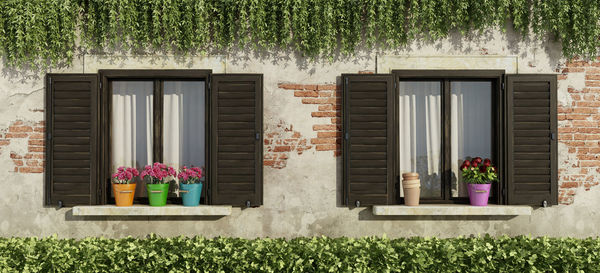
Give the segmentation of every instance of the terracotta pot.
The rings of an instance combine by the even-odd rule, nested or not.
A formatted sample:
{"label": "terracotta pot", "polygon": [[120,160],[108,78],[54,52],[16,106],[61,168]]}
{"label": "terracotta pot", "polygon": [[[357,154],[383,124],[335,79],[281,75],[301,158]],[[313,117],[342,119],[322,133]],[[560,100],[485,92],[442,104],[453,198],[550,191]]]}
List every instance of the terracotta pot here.
{"label": "terracotta pot", "polygon": [[112,184],[113,192],[113,194],[115,198],[116,206],[132,206],[135,192],[136,184]]}
{"label": "terracotta pot", "polygon": [[404,201],[405,205],[410,206],[418,206],[420,197],[420,181],[418,178],[418,174],[414,173],[404,173],[403,178],[402,184],[404,195]]}

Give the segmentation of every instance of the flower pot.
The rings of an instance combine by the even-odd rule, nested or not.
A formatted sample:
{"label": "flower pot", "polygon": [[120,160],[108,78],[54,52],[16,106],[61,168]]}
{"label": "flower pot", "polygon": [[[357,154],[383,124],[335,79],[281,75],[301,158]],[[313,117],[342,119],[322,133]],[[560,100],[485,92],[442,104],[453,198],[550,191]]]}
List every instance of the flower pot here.
{"label": "flower pot", "polygon": [[116,206],[132,206],[135,192],[136,184],[112,184],[113,193],[115,200]]}
{"label": "flower pot", "polygon": [[405,205],[410,206],[418,206],[420,197],[420,181],[417,173],[405,173],[401,176],[403,176],[402,186],[404,195],[404,201]]}
{"label": "flower pot", "polygon": [[168,194],[169,187],[169,183],[164,183],[166,184],[147,184],[147,189],[149,202],[150,206],[165,206]]}
{"label": "flower pot", "polygon": [[467,188],[471,205],[474,206],[487,206],[491,187],[491,184],[467,184]]}
{"label": "flower pot", "polygon": [[179,191],[181,194],[182,199],[183,203],[183,206],[198,206],[200,201],[202,190],[202,183],[190,184],[186,184],[180,183]]}

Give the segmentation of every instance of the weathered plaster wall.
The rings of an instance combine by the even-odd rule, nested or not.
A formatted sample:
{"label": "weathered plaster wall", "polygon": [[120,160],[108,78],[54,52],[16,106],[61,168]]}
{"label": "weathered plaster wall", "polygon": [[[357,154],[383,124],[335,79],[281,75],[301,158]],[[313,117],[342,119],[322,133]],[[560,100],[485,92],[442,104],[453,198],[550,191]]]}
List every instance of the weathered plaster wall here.
{"label": "weathered plaster wall", "polygon": [[[0,236],[46,236],[54,234],[64,237],[105,236],[109,237],[142,236],[152,232],[165,236],[187,235],[256,237],[334,236],[361,236],[386,234],[391,237],[412,236],[434,236],[447,237],[472,234],[515,235],[521,234],[583,237],[596,235],[600,217],[596,212],[600,202],[600,187],[593,187],[600,177],[600,160],[596,155],[599,151],[585,150],[579,145],[600,145],[599,141],[587,137],[584,144],[570,142],[581,126],[565,113],[583,107],[591,111],[581,118],[590,121],[585,128],[600,128],[600,124],[596,118],[600,97],[576,93],[597,92],[595,70],[572,70],[560,57],[559,44],[551,41],[521,41],[518,34],[489,31],[479,36],[462,37],[457,34],[448,39],[430,44],[415,43],[408,48],[391,51],[361,50],[354,56],[335,56],[333,61],[308,59],[289,52],[257,52],[240,50],[210,57],[122,56],[79,55],[72,66],[52,70],[52,72],[92,73],[103,68],[201,68],[230,73],[264,73],[264,127],[265,133],[264,204],[261,208],[235,209],[231,216],[220,218],[146,218],[75,218],[67,207],[60,210],[42,207],[43,175],[40,169],[39,148],[37,138],[44,119],[44,73],[0,67],[0,176]],[[533,215],[512,218],[498,217],[416,217],[410,218],[374,217],[368,208],[349,209],[341,206],[341,159],[339,151],[339,86],[341,73],[364,73],[385,72],[384,56],[397,56],[406,68],[499,68],[520,73],[561,73],[558,93],[561,110],[559,155],[560,175],[561,191],[563,205],[534,210]],[[583,101],[596,103],[585,106],[578,104]],[[599,66],[597,62],[582,67]],[[593,157],[580,158],[582,153]],[[502,59],[491,64],[486,61]]]}

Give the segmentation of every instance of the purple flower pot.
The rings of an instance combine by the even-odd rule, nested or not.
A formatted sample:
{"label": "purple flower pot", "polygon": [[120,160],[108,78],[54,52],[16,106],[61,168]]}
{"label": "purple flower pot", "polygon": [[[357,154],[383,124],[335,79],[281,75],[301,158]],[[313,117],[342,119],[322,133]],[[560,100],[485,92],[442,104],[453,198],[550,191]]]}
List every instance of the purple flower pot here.
{"label": "purple flower pot", "polygon": [[489,195],[491,187],[491,184],[467,184],[468,194],[469,194],[470,204],[473,206],[487,206],[488,202]]}

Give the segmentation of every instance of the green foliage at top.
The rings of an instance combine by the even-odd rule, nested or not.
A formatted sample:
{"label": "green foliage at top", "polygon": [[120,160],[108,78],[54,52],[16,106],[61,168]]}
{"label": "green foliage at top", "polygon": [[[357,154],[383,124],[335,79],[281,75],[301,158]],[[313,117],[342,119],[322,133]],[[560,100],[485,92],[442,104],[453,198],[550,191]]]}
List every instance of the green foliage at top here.
{"label": "green foliage at top", "polygon": [[447,36],[453,31],[482,31],[492,27],[504,28],[509,24],[525,37],[532,31],[539,38],[549,35],[559,38],[566,58],[597,56],[600,45],[600,1],[596,0],[342,0],[2,0],[0,4],[0,52],[11,65],[53,65],[71,61],[79,44],[86,50],[130,51],[173,51],[183,54],[205,53],[210,50],[227,50],[236,46],[249,46],[262,50],[291,48],[310,57],[331,57],[334,53],[351,54],[360,46],[378,47],[382,49],[399,48],[414,40],[434,41]]}
{"label": "green foliage at top", "polygon": [[600,272],[600,239],[505,237],[495,238],[490,237],[441,239],[431,238],[390,239],[370,237],[354,239],[350,238],[334,238],[258,239],[251,240],[232,238],[162,238],[150,236],[146,239],[127,238],[123,239],[86,238],[81,240],[49,238],[0,238],[0,272],[242,272]]}

